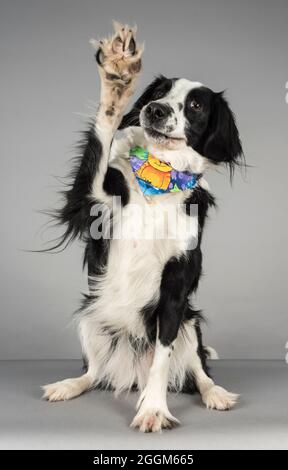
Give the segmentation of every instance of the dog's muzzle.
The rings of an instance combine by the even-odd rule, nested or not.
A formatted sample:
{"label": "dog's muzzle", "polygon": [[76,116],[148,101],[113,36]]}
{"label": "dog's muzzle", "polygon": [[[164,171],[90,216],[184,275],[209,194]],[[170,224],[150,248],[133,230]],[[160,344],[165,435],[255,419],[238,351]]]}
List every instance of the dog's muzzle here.
{"label": "dog's muzzle", "polygon": [[144,115],[145,123],[146,123],[150,126],[157,129],[161,129],[166,122],[172,111],[170,107],[171,106],[166,105],[166,104],[154,102],[151,102],[151,103],[147,105],[145,111]]}

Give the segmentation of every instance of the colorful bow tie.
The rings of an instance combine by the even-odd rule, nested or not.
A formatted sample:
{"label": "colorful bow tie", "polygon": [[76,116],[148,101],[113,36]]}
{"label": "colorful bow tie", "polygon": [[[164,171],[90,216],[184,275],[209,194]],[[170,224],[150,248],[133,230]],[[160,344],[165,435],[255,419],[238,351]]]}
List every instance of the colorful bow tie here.
{"label": "colorful bow tie", "polygon": [[129,153],[131,166],[143,194],[148,196],[172,192],[179,192],[188,189],[192,189],[196,186],[198,179],[203,175],[191,173],[184,171],[178,171],[172,168],[170,164],[161,161],[152,155],[144,148],[138,146],[131,148]]}

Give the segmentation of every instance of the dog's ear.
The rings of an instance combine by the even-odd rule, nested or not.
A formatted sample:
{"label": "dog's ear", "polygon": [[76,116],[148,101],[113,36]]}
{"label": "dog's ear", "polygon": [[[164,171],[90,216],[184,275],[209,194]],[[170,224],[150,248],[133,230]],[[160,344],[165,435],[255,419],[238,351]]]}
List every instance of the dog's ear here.
{"label": "dog's ear", "polygon": [[151,101],[153,100],[153,96],[155,92],[155,90],[163,84],[164,82],[169,80],[165,77],[161,75],[153,80],[151,84],[149,84],[142,94],[137,100],[130,111],[124,116],[119,126],[118,130],[124,129],[131,126],[140,126],[139,117],[140,112],[143,107]]}
{"label": "dog's ear", "polygon": [[203,155],[215,163],[225,162],[229,167],[232,176],[235,165],[240,163],[243,156],[243,152],[241,142],[234,115],[229,106],[226,100],[223,96],[223,92],[219,93],[215,93],[211,106],[211,113],[210,115],[207,129],[205,133],[205,139],[203,143]]}

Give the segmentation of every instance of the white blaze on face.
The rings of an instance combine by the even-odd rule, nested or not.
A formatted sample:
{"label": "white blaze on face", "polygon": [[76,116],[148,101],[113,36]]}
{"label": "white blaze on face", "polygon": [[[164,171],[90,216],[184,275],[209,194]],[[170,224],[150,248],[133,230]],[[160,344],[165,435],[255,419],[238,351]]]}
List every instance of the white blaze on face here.
{"label": "white blaze on face", "polygon": [[199,82],[195,82],[185,79],[180,79],[175,82],[170,91],[167,95],[157,101],[157,102],[169,105],[173,110],[173,114],[166,120],[165,127],[163,130],[164,134],[166,128],[167,132],[169,128],[174,129],[168,132],[170,138],[185,138],[185,128],[186,120],[184,112],[186,98],[189,92],[193,89],[203,86],[203,84]]}

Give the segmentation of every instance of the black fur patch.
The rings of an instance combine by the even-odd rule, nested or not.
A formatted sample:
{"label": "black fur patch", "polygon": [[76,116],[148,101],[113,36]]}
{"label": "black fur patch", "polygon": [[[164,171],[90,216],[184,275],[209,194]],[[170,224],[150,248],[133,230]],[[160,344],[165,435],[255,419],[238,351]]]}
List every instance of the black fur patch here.
{"label": "black fur patch", "polygon": [[102,238],[96,240],[90,237],[86,240],[86,243],[84,254],[83,267],[87,264],[88,270],[88,276],[94,276],[102,274],[103,270],[107,263],[110,243],[110,240],[106,240]]}
{"label": "black fur patch", "polygon": [[186,213],[189,214],[190,212],[190,204],[198,204],[198,219],[199,225],[198,242],[199,246],[201,243],[203,231],[208,212],[209,207],[216,207],[216,204],[214,196],[206,190],[201,187],[202,186],[197,186],[193,191],[189,197],[185,201],[186,209]]}
{"label": "black fur patch", "polygon": [[[242,146],[237,127],[235,117],[222,93],[216,93],[204,86],[191,90],[186,99],[184,112],[188,123],[185,131],[188,144],[192,147],[199,153],[217,164],[222,162],[229,166],[231,176],[233,175],[234,167],[242,163],[243,159],[243,153]],[[196,109],[190,105],[196,100],[199,107]]]}
{"label": "black fur patch", "polygon": [[119,129],[124,129],[130,126],[140,126],[139,117],[140,112],[143,107],[151,101],[159,99],[167,94],[171,89],[173,85],[174,79],[168,79],[163,76],[158,76],[144,91],[132,107],[131,111],[124,116],[119,126]]}
{"label": "black fur patch", "polygon": [[208,126],[202,143],[203,147],[203,155],[216,163],[223,162],[229,166],[231,175],[233,175],[235,165],[241,163],[243,155],[242,145],[236,123],[235,117],[228,104],[227,100],[223,96],[221,92],[214,95],[213,106],[209,118]]}
{"label": "black fur patch", "polygon": [[81,239],[86,238],[91,222],[90,212],[92,207],[95,202],[91,200],[90,196],[92,189],[92,184],[99,167],[99,163],[102,155],[102,145],[95,132],[92,126],[88,131],[84,133],[84,137],[78,146],[79,152],[79,156],[75,158],[75,163],[70,175],[71,182],[66,190],[62,193],[64,197],[64,203],[63,207],[54,213],[52,215],[60,225],[65,225],[66,229],[64,233],[57,244],[49,250],[54,250],[60,247],[66,246],[72,241],[78,237]]}
{"label": "black fur patch", "polygon": [[197,260],[191,271],[189,269],[189,265],[184,257],[179,260],[174,258],[167,262],[163,270],[160,291],[160,297],[158,305],[156,309],[156,317],[159,321],[159,337],[160,341],[164,346],[168,346],[176,339],[179,328],[185,316],[185,312],[188,308],[188,294],[192,287],[192,283],[196,280],[197,286],[201,269],[201,265]]}
{"label": "black fur patch", "polygon": [[197,321],[195,323],[195,329],[197,337],[198,344],[198,348],[197,353],[201,360],[202,367],[205,373],[210,377],[210,374],[208,366],[206,360],[207,362],[207,351],[206,351],[204,346],[203,345],[202,336],[202,332],[200,327],[200,323],[201,322]]}
{"label": "black fur patch", "polygon": [[141,310],[141,314],[145,325],[146,332],[148,339],[151,344],[155,343],[156,339],[157,323],[157,318],[155,313],[157,305],[153,303],[149,303]]}
{"label": "black fur patch", "polygon": [[194,250],[190,251],[179,259],[173,258],[167,262],[163,270],[160,291],[160,297],[157,305],[149,304],[141,311],[147,334],[150,342],[155,342],[156,336],[156,329],[157,319],[159,319],[159,337],[162,344],[168,346],[173,342],[177,335],[180,326],[185,322],[199,316],[199,311],[193,311],[188,302],[188,296],[193,292],[197,290],[202,268],[202,254],[199,246]]}
{"label": "black fur patch", "polygon": [[129,189],[126,181],[124,176],[121,171],[112,167],[108,167],[108,169],[104,181],[103,187],[106,193],[110,195],[121,196],[121,202],[123,206],[127,205],[129,201]]}

